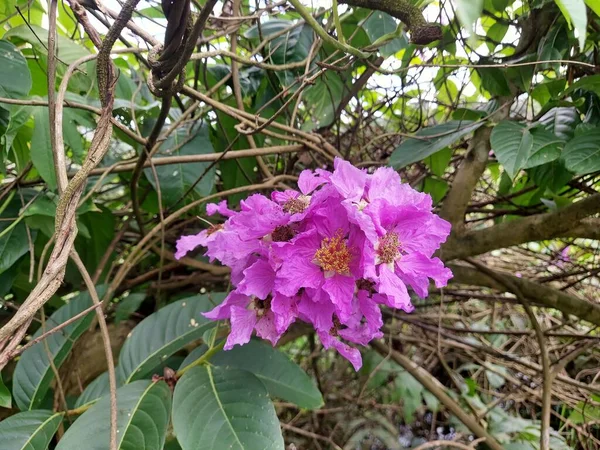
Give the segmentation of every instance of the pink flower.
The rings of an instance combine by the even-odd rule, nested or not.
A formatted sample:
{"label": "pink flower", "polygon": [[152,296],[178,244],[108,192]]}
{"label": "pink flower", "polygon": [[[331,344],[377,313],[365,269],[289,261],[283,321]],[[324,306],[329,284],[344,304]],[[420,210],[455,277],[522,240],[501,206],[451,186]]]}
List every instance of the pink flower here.
{"label": "pink flower", "polygon": [[253,195],[241,202],[239,212],[229,210],[225,201],[207,206],[208,216],[218,213],[227,220],[195,235],[180,237],[175,257],[179,258],[199,246],[206,247],[206,256],[231,268],[231,281],[235,288],[220,305],[204,315],[211,320],[229,320],[231,328],[224,349],[248,343],[253,333],[275,345],[293,322],[300,320],[312,326],[326,349],[335,349],[358,370],[362,363],[360,352],[355,346],[366,346],[371,340],[383,338],[381,305],[409,312],[413,310],[409,288],[421,297],[427,296],[431,279],[437,287],[445,286],[452,274],[434,254],[450,233],[450,224],[433,214],[431,197],[401,183],[399,175],[392,168],[379,168],[372,175],[337,157],[333,172],[320,169],[301,172],[298,182],[299,191],[272,192],[270,199],[260,194]]}

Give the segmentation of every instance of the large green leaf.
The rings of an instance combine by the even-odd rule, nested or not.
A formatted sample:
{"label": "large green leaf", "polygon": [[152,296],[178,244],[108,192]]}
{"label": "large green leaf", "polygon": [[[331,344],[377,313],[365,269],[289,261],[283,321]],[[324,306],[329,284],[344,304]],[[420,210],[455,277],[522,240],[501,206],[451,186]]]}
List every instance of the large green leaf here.
{"label": "large green leaf", "polygon": [[222,299],[223,294],[213,294],[207,295],[199,295],[187,298],[168,305],[145,319],[131,332],[120,353],[118,371],[120,377],[127,383],[147,376],[164,360],[191,342],[201,338],[204,332],[217,324],[205,318],[202,313],[210,310]]}
{"label": "large green leaf", "polygon": [[[104,372],[91,382],[88,384],[75,403],[74,407],[76,408],[93,403],[105,395],[109,394],[109,379],[108,372]],[[117,373],[117,386],[123,386],[123,381],[118,376],[118,371]]]}
{"label": "large green leaf", "polygon": [[11,43],[5,40],[0,40],[0,95],[5,97],[18,98],[28,95],[32,85],[32,80],[28,65],[26,60],[19,50]]}
{"label": "large green leaf", "polygon": [[[171,411],[171,392],[168,386],[162,380],[156,383],[148,380],[141,380],[122,387],[117,390],[117,437],[119,450],[162,450],[164,444]],[[55,450],[105,450],[109,448],[110,412],[110,398],[105,396],[79,417],[67,431],[57,446]]]}
{"label": "large green leaf", "polygon": [[[18,362],[13,377],[13,394],[16,402],[21,410],[34,409],[40,406],[54,378],[54,374],[49,361],[47,350],[48,349],[57,368],[64,362],[76,341],[85,331],[92,322],[95,312],[91,310],[88,314],[47,337],[45,340],[47,347],[44,342],[39,342],[24,352]],[[92,301],[88,293],[84,292],[72,299],[48,318],[44,329],[40,328],[34,335],[34,339],[44,332],[61,324],[92,305]],[[105,289],[99,288],[98,291],[101,296]]]}
{"label": "large green leaf", "polygon": [[525,169],[531,168],[545,164],[555,160],[559,158],[564,142],[562,141],[553,134],[542,128],[538,127],[530,130],[533,140],[531,153],[524,166]]}
{"label": "large green leaf", "polygon": [[574,136],[576,126],[581,122],[578,111],[574,108],[568,107],[557,107],[551,109],[540,118],[539,121],[547,130],[565,142]]}
{"label": "large green leaf", "polygon": [[[7,31],[4,35],[4,39],[14,40],[16,38],[28,43],[39,53],[47,55],[47,49],[46,44],[48,41],[48,30],[36,25],[29,24],[18,26]],[[57,40],[57,56],[59,59],[59,67],[63,68],[65,64],[70,64],[82,57],[90,54],[86,47],[58,33]]]}
{"label": "large green leaf", "polygon": [[[179,201],[193,185],[193,191],[202,197],[211,193],[215,182],[215,171],[210,162],[200,162],[196,163],[184,163],[155,166],[163,201],[167,205],[172,205]],[[163,143],[156,157],[194,155],[215,153],[208,134],[208,127],[205,123],[197,127],[187,128],[180,128]],[[156,181],[151,169],[145,169],[145,174],[149,182],[156,188]],[[203,178],[198,182],[199,177]]]}
{"label": "large green leaf", "polygon": [[34,410],[32,411],[25,411],[9,417],[0,422],[0,443],[2,450],[46,450],[50,442],[62,420],[62,413],[55,413],[51,411],[41,410]]}
{"label": "large green leaf", "polygon": [[314,32],[309,25],[297,26],[287,32],[283,32],[294,25],[293,21],[276,19],[260,24],[260,32],[258,24],[247,30],[243,37],[253,40],[256,44],[266,37],[276,34],[283,33],[270,41],[267,47],[267,53],[270,57],[270,62],[276,64],[284,64],[302,61],[308,56],[314,40]]}
{"label": "large green leaf", "polygon": [[0,233],[4,232],[3,236],[0,239],[0,273],[2,273],[11,267],[25,254],[29,251],[27,232],[25,225],[20,223],[8,230],[12,223],[7,221],[0,221]]}
{"label": "large green leaf", "polygon": [[563,159],[561,158],[540,166],[531,169],[530,173],[533,180],[539,187],[547,188],[556,193],[570,181],[573,176],[573,174],[566,169]]}
{"label": "large green leaf", "polygon": [[173,407],[173,426],[179,442],[184,450],[284,450],[284,443],[275,410],[261,381],[249,372],[235,369],[227,369],[199,366],[191,369],[179,380],[175,389]]}
{"label": "large green leaf", "polygon": [[478,128],[483,125],[483,122],[463,121],[450,121],[443,124],[421,129],[415,136],[404,141],[393,153],[390,158],[389,164],[395,168],[401,168],[409,164],[422,160],[431,155],[453,144],[464,136],[474,131]]}
{"label": "large green leaf", "polygon": [[0,407],[5,408],[11,408],[12,404],[12,397],[9,389],[7,388],[2,379],[1,372],[0,374]]}
{"label": "large green leaf", "polygon": [[456,5],[456,12],[459,19],[461,23],[465,28],[473,33],[474,25],[481,15],[484,1],[482,0],[457,0]]}
{"label": "large green leaf", "polygon": [[504,167],[509,176],[512,178],[524,167],[530,156],[533,148],[533,137],[530,131],[526,126],[516,122],[508,121],[503,121],[494,127],[491,136],[491,146],[499,161]]}
{"label": "large green leaf", "polygon": [[600,170],[600,128],[596,128],[585,132],[577,136],[566,144],[563,154],[564,161],[567,169],[578,175],[582,175]]}
{"label": "large green leaf", "polygon": [[579,42],[581,49],[585,48],[587,25],[587,14],[585,2],[584,0],[555,0],[568,22],[572,24],[577,31],[579,38]]}
{"label": "large green leaf", "polygon": [[[380,11],[374,11],[362,24],[362,26],[372,43],[386,34],[390,34],[395,32],[398,25],[394,18],[388,14]],[[403,33],[402,37],[395,38],[380,48],[379,51],[383,56],[389,56],[394,54],[408,45],[408,40]]]}
{"label": "large green leaf", "polygon": [[232,350],[219,352],[210,359],[211,363],[226,369],[234,368],[246,370],[252,373],[263,382],[270,395],[274,396],[293,403],[303,408],[314,409],[323,406],[323,399],[316,385],[300,367],[293,362],[285,355],[262,341],[253,340],[243,346],[236,346]]}
{"label": "large green leaf", "polygon": [[56,190],[57,186],[56,172],[54,166],[52,150],[50,141],[49,120],[49,113],[47,108],[40,107],[36,107],[33,113],[35,124],[31,144],[31,156],[33,164],[40,174],[51,190]]}
{"label": "large green leaf", "polygon": [[305,103],[311,119],[305,123],[302,128],[306,130],[311,130],[317,128],[326,127],[332,124],[336,118],[336,111],[341,102],[345,89],[344,79],[337,73],[328,71],[316,81],[314,85],[305,90],[304,97]]}
{"label": "large green leaf", "polygon": [[585,2],[589,8],[593,10],[596,14],[596,15],[600,16],[600,2],[597,0],[585,0]]}

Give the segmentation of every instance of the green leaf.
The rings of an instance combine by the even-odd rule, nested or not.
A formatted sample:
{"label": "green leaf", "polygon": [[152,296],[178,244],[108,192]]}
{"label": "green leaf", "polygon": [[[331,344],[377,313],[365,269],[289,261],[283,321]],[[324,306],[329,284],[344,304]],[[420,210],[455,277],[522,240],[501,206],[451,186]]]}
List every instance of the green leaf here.
{"label": "green leaf", "polygon": [[565,142],[573,137],[577,126],[581,121],[576,108],[566,107],[557,107],[551,109],[547,112],[539,119],[539,123],[543,124],[546,129],[547,130]]}
{"label": "green leaf", "polygon": [[293,362],[284,354],[262,341],[252,340],[247,345],[237,346],[228,351],[222,351],[213,356],[210,361],[214,365],[227,369],[232,368],[246,370],[252,373],[263,382],[270,395],[293,403],[303,408],[316,409],[323,405],[323,398],[316,385],[300,367]]}
{"label": "green leaf", "polygon": [[579,36],[579,44],[582,51],[585,46],[587,26],[587,13],[584,0],[555,0],[568,22],[573,25]]}
{"label": "green leaf", "polygon": [[404,141],[393,153],[390,158],[389,164],[393,167],[398,169],[415,162],[422,160],[435,153],[453,144],[466,135],[474,131],[484,124],[483,122],[459,121],[450,121],[442,124],[422,129],[414,135],[420,138],[410,138]]}
{"label": "green leaf", "polygon": [[585,0],[585,2],[589,8],[593,10],[594,11],[596,15],[600,16],[600,2],[597,0]]}
{"label": "green leaf", "polygon": [[306,131],[329,126],[336,120],[336,111],[341,102],[345,89],[344,81],[339,74],[328,70],[324,75],[317,80],[314,85],[308,88],[304,93],[304,100],[310,116],[310,120],[301,127]]}
{"label": "green leaf", "polygon": [[556,193],[570,181],[573,176],[573,174],[566,169],[563,159],[558,159],[549,163],[533,168],[530,173],[533,180],[539,187],[547,188]]}
{"label": "green leaf", "polygon": [[32,80],[28,65],[26,60],[19,50],[11,43],[3,39],[0,42],[0,94],[5,97],[16,98],[27,96],[32,86]]}
{"label": "green leaf", "polygon": [[11,394],[9,390],[4,383],[2,379],[1,372],[0,375],[0,407],[5,408],[11,408],[12,406],[12,399]]}
{"label": "green leaf", "polygon": [[[171,411],[171,392],[168,386],[162,381],[155,383],[148,380],[141,380],[122,387],[117,390],[117,437],[119,450],[162,450],[164,444]],[[110,419],[110,396],[105,396],[89,409],[71,425],[57,446],[55,450],[80,450],[84,447],[88,450],[105,450],[109,448]]]}
{"label": "green leaf", "polygon": [[[156,170],[163,200],[166,205],[172,205],[181,199],[188,190],[193,186],[193,191],[200,196],[205,196],[211,194],[215,181],[215,171],[210,162],[199,162],[197,163],[182,163],[156,166]],[[180,128],[163,143],[156,157],[194,155],[215,153],[208,134],[208,126],[204,123],[198,127]],[[149,182],[157,189],[156,182],[151,169],[146,169],[144,172]],[[197,182],[201,176],[201,180]]]}
{"label": "green leaf", "polygon": [[132,293],[118,303],[116,308],[115,315],[115,323],[128,319],[140,306],[146,297],[146,294],[142,293]]}
{"label": "green leaf", "polygon": [[6,232],[0,239],[0,273],[2,273],[11,267],[24,255],[29,251],[27,232],[25,225],[23,223],[19,223],[10,230],[6,231],[8,227],[12,225],[12,223],[7,221],[0,221],[0,232]]}
{"label": "green leaf", "polygon": [[202,313],[211,310],[217,302],[210,301],[225,294],[212,294],[210,295],[199,295],[187,298],[168,305],[145,319],[135,327],[124,344],[119,357],[118,374],[127,383],[147,376],[164,360],[190,343],[201,338],[203,333],[208,329],[214,327],[216,323],[205,318]]}
{"label": "green leaf", "polygon": [[38,107],[34,109],[33,115],[35,122],[31,144],[31,156],[34,167],[37,169],[40,175],[48,185],[51,190],[56,190],[57,186],[57,182],[53,159],[53,156],[50,142],[49,119],[49,113],[47,108]]}
{"label": "green leaf", "polygon": [[[386,34],[390,34],[396,32],[398,25],[392,16],[384,12],[378,11],[374,11],[362,24],[362,26],[372,43]],[[382,56],[386,57],[394,54],[408,45],[408,40],[403,33],[401,37],[397,37],[378,49]]]}
{"label": "green leaf", "polygon": [[[93,403],[105,395],[109,393],[109,381],[108,372],[104,372],[91,382],[88,384],[75,403],[74,407],[78,408],[84,405]],[[124,383],[117,378],[117,385],[120,386]]]}
{"label": "green leaf", "polygon": [[510,95],[511,91],[507,80],[506,73],[502,70],[498,68],[478,68],[477,71],[481,79],[482,85],[484,89],[494,96],[505,96]]}
{"label": "green leaf", "polygon": [[600,127],[579,135],[567,143],[563,152],[563,156],[566,168],[577,175],[581,175],[594,172],[600,170]]}
{"label": "green leaf", "polygon": [[[13,394],[16,402],[21,410],[34,409],[40,406],[54,378],[54,374],[49,361],[45,342],[39,342],[24,352],[18,362],[13,377]],[[63,328],[58,332],[49,335],[45,340],[48,349],[53,358],[55,367],[59,368],[66,359],[78,338],[85,332],[92,322],[95,312],[91,310],[88,314]],[[32,338],[36,338],[44,332],[61,324],[92,305],[92,300],[87,292],[83,292],[76,297],[70,300],[47,319],[45,329],[39,328]],[[104,288],[98,288],[98,294],[102,295]]]}
{"label": "green leaf", "polygon": [[175,389],[173,405],[173,426],[179,442],[184,450],[284,450],[284,443],[275,409],[269,400],[267,392],[261,381],[249,372],[235,369],[224,369],[205,366],[190,368],[179,381]]}
{"label": "green leaf", "polygon": [[456,5],[456,12],[459,19],[463,27],[467,29],[470,33],[474,33],[474,27],[476,22],[482,14],[483,6],[483,0],[457,0]]}
{"label": "green leaf", "polygon": [[19,413],[9,417],[0,422],[0,440],[3,450],[46,450],[50,442],[61,422],[63,414],[50,411],[40,410],[34,410]]}
{"label": "green leaf", "polygon": [[[27,24],[16,27],[9,30],[5,33],[3,38],[13,40],[16,38],[28,43],[40,54],[47,55],[48,30],[36,25]],[[67,64],[71,64],[82,57],[91,54],[84,46],[79,44],[65,36],[58,34],[57,39],[57,56],[59,59],[58,67],[63,67]]]}
{"label": "green leaf", "polygon": [[[267,46],[266,54],[270,55],[270,62],[274,64],[284,64],[302,61],[307,58],[314,40],[314,32],[311,27],[306,24],[302,26],[297,26],[271,40]],[[274,19],[260,24],[260,33],[257,25],[253,26],[244,33],[245,38],[253,40],[257,44],[263,39],[274,34],[278,34],[293,26],[293,22],[288,20]]]}
{"label": "green leaf", "polygon": [[562,147],[564,143],[553,134],[542,128],[537,127],[530,130],[533,139],[533,143],[530,156],[524,166],[525,169],[531,168],[545,164],[560,158]]}
{"label": "green leaf", "polygon": [[503,121],[494,127],[491,136],[491,146],[499,161],[504,167],[510,177],[514,178],[517,174],[525,165],[531,154],[533,147],[533,136],[527,127],[516,122],[508,121]]}

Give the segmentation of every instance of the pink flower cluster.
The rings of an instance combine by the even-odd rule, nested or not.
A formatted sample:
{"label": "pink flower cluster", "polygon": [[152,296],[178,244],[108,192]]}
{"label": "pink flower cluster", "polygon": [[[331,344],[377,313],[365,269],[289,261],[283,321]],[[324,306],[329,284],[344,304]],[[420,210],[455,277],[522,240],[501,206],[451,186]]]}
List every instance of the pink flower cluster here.
{"label": "pink flower cluster", "polygon": [[359,370],[362,363],[360,352],[347,343],[367,345],[371,340],[381,338],[382,317],[380,305],[412,312],[408,286],[420,297],[427,297],[430,278],[439,287],[445,286],[452,274],[434,254],[450,233],[450,224],[433,213],[431,197],[401,183],[399,175],[391,168],[379,168],[371,175],[343,160],[336,158],[333,172],[323,170],[303,171],[298,180],[299,191],[273,192],[270,199],[258,193],[241,202],[239,213],[228,209],[225,201],[207,205],[207,215],[222,214],[227,220],[195,235],[181,237],[177,243],[177,259],[199,246],[207,247],[206,256],[231,268],[231,281],[235,288],[222,303],[204,316],[214,320],[230,319],[231,331],[224,348],[228,349],[248,342],[253,332],[275,344],[292,323],[298,319],[312,325],[325,348],[334,348]]}

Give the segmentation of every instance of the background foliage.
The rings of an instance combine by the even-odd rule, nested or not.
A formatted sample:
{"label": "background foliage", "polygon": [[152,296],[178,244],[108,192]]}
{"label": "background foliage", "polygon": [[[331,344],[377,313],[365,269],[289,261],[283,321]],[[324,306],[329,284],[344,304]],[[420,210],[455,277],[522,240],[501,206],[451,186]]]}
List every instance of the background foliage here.
{"label": "background foliage", "polygon": [[[99,74],[107,61],[98,55],[98,47],[107,43],[122,5],[108,0],[67,1],[11,0],[0,5],[0,201],[0,369],[0,441],[3,449],[108,449],[111,423],[117,449],[361,449],[440,448],[577,449],[600,448],[600,395],[597,328],[600,324],[600,192],[600,3],[596,0],[417,0],[277,1],[192,1],[190,18],[200,24],[203,4],[211,13],[197,41],[193,40],[178,89],[158,86],[167,71],[156,62],[157,45],[172,38],[177,21],[156,2],[140,2],[126,27],[113,36],[114,91]],[[298,325],[277,349],[257,340],[226,353],[219,349],[227,328],[200,315],[222,300],[229,287],[227,271],[199,255],[173,260],[174,240],[204,228],[204,203],[224,198],[233,206],[250,193],[293,186],[300,170],[330,165],[337,154],[368,170],[387,164],[398,170],[404,181],[432,196],[440,214],[453,224],[453,234],[439,253],[455,274],[450,286],[416,303],[414,314],[384,312],[386,339],[364,350],[365,368],[355,374],[346,361],[326,351],[308,330]],[[111,403],[109,376],[114,371],[117,406]],[[167,55],[173,63],[186,55],[183,46]],[[99,140],[103,129],[111,139],[105,153]],[[65,165],[70,185],[60,181]]]}

